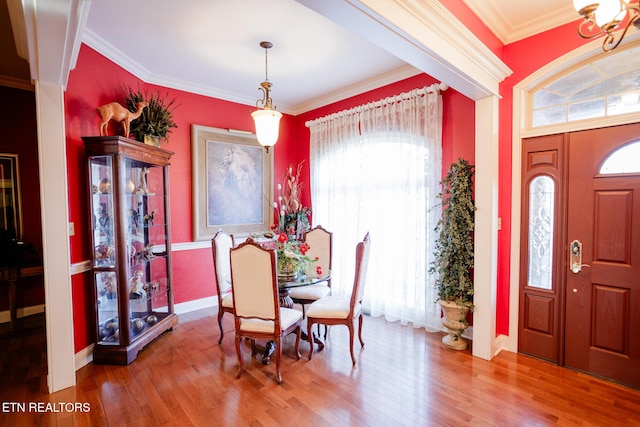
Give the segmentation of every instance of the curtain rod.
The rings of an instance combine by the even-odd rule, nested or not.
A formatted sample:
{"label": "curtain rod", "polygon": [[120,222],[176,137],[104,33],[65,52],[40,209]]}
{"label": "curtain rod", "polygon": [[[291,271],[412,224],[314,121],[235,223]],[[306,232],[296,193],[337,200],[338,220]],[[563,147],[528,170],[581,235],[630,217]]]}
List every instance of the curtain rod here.
{"label": "curtain rod", "polygon": [[433,93],[437,91],[441,92],[446,90],[450,87],[444,83],[438,83],[420,88],[414,89],[408,92],[404,92],[398,95],[387,97],[382,99],[345,110],[312,120],[305,122],[305,126],[309,127],[313,124],[318,123],[322,123],[334,118],[342,117],[358,113],[359,112],[388,105],[405,99],[411,99],[411,97],[422,96],[426,95],[428,93]]}

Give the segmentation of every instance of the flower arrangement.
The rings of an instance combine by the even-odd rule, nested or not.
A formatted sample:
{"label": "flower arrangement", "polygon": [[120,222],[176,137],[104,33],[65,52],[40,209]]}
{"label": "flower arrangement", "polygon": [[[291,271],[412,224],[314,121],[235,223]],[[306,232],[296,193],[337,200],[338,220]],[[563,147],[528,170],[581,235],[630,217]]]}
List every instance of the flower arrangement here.
{"label": "flower arrangement", "polygon": [[285,233],[290,236],[301,238],[304,232],[310,229],[309,217],[311,213],[311,209],[303,206],[300,199],[301,195],[302,184],[300,180],[300,175],[303,161],[298,164],[295,175],[293,169],[293,165],[290,165],[284,178],[284,185],[277,184],[278,195],[277,202],[272,203],[277,220],[272,229],[278,233]]}
{"label": "flower arrangement", "polygon": [[[297,277],[314,272],[312,268],[313,263],[317,261],[317,258],[313,259],[306,254],[310,247],[308,243],[292,239],[285,233],[279,233],[277,239],[263,244],[263,246],[271,249],[275,249],[277,253],[277,270],[279,275]],[[322,273],[321,266],[315,266],[315,274],[321,277]]]}

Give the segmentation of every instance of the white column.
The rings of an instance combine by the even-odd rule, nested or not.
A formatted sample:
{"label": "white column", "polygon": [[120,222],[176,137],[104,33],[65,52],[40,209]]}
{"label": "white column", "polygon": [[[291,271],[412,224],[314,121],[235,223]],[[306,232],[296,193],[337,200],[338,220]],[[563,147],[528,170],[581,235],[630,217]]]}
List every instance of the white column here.
{"label": "white column", "polygon": [[48,374],[47,382],[50,393],[75,385],[74,329],[73,328],[69,238],[68,231],[67,170],[63,87],[59,85],[41,82],[36,82],[36,103],[42,219],[42,231],[44,274]]}
{"label": "white column", "polygon": [[491,96],[476,101],[475,188],[475,198],[477,210],[475,214],[475,223],[474,302],[476,307],[473,316],[473,355],[488,360],[492,359],[495,354],[497,277],[497,262],[498,194],[498,167],[499,163],[498,152],[498,97]]}

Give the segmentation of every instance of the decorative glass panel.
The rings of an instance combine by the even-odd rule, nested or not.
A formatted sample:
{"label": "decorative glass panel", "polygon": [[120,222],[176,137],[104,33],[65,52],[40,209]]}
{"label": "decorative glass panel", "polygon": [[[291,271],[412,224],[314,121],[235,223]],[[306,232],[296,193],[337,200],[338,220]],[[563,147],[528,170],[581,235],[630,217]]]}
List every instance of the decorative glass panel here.
{"label": "decorative glass panel", "polygon": [[528,242],[528,286],[551,290],[552,286],[553,248],[555,201],[555,182],[548,176],[538,176],[531,181],[529,188],[529,211],[528,215],[529,221],[528,227],[529,231]]}
{"label": "decorative glass panel", "polygon": [[601,167],[599,173],[604,174],[638,173],[640,173],[640,141],[638,141],[628,144],[618,149],[609,155]]}

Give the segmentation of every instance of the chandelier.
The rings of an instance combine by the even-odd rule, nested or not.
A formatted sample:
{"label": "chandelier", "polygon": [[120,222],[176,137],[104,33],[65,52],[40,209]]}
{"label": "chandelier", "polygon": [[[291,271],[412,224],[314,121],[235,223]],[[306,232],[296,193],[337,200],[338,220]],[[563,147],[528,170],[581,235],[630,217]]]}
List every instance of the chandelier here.
{"label": "chandelier", "polygon": [[270,90],[272,85],[268,79],[268,50],[274,45],[267,41],[263,41],[259,45],[265,49],[265,81],[261,82],[259,90],[263,92],[263,98],[256,101],[256,105],[259,109],[251,113],[255,123],[256,135],[259,143],[267,150],[277,142],[279,130],[279,122],[283,114],[278,112],[274,106],[270,97]]}
{"label": "chandelier", "polygon": [[[611,51],[617,47],[625,36],[630,26],[634,25],[636,29],[640,29],[640,5],[638,0],[573,0],[574,8],[584,19],[578,27],[578,32],[581,37],[589,39],[605,34],[602,47],[603,51],[607,52]],[[615,34],[616,29],[624,29],[621,33]]]}

